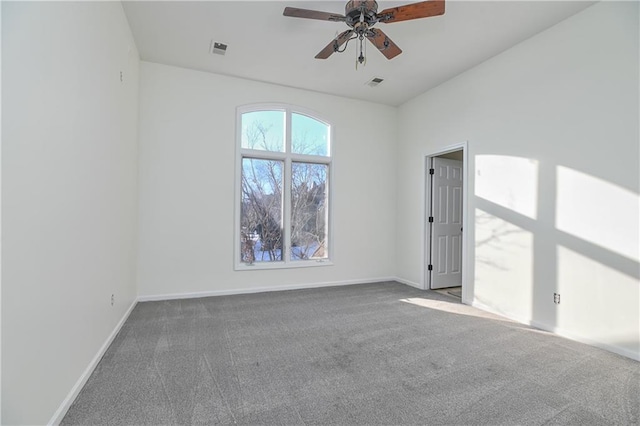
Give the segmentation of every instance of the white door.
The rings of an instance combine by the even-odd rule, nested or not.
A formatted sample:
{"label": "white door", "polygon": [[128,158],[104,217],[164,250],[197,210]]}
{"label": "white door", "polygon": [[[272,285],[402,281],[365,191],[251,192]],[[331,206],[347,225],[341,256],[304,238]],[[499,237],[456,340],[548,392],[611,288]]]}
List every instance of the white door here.
{"label": "white door", "polygon": [[430,279],[430,288],[434,289],[461,286],[462,280],[462,207],[463,196],[462,191],[463,186],[462,175],[463,166],[461,161],[433,157],[430,171],[431,185],[431,212],[429,217],[431,257],[428,263],[428,272]]}

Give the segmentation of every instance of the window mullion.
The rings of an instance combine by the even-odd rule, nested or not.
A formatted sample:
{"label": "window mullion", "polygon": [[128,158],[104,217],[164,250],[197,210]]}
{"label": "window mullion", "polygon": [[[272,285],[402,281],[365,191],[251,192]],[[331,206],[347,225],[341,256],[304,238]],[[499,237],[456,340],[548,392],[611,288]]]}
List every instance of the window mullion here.
{"label": "window mullion", "polygon": [[284,181],[284,188],[283,225],[284,247],[283,260],[288,264],[291,260],[291,194],[292,182],[291,184],[292,172],[291,149],[292,148],[291,127],[291,110],[287,108],[285,115],[285,150],[286,156],[285,160]]}
{"label": "window mullion", "polygon": [[303,154],[289,154],[293,161],[309,163],[320,164],[331,164],[331,157]]}
{"label": "window mullion", "polygon": [[292,122],[291,118],[292,114],[290,109],[287,108],[285,112],[285,151],[287,156],[291,156],[292,150],[292,137],[291,132],[292,126],[291,122]]}
{"label": "window mullion", "polygon": [[245,149],[240,149],[240,155],[245,158],[259,158],[268,160],[283,161],[285,157],[285,154],[280,152],[275,152],[255,150]]}
{"label": "window mullion", "polygon": [[290,255],[291,253],[291,174],[292,176],[291,167],[291,160],[288,156],[285,160],[284,185],[283,227],[284,245],[284,249],[283,258],[286,263],[291,261]]}

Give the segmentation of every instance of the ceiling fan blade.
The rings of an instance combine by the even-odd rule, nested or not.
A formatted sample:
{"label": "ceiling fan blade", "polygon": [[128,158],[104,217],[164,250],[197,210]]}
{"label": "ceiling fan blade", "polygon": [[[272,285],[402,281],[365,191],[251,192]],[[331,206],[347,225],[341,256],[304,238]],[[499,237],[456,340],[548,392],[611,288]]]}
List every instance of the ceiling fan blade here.
{"label": "ceiling fan blade", "polygon": [[350,39],[351,35],[353,34],[353,30],[349,30],[345,31],[339,35],[333,40],[323,49],[314,57],[317,59],[327,59],[331,55],[341,46]]}
{"label": "ceiling fan blade", "polygon": [[387,59],[391,59],[403,52],[392,40],[388,38],[384,32],[379,29],[371,28],[366,36]]}
{"label": "ceiling fan blade", "polygon": [[295,8],[291,7],[285,7],[283,14],[285,16],[291,17],[313,19],[338,22],[345,21],[345,16],[338,14],[331,13],[312,10]]}
{"label": "ceiling fan blade", "polygon": [[444,0],[430,0],[387,9],[386,9],[378,13],[379,22],[386,23],[391,23],[409,20],[429,17],[443,15],[445,11],[445,4]]}

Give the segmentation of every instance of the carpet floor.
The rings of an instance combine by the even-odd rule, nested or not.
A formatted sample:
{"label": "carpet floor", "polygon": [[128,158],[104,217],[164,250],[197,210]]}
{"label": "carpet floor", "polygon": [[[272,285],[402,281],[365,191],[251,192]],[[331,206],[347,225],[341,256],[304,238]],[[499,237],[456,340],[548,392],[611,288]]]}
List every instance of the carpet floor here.
{"label": "carpet floor", "polygon": [[62,421],[62,425],[115,424],[254,424],[258,425],[347,424],[450,424],[454,425],[543,424],[638,424],[640,420],[640,363],[596,348],[574,342],[462,305],[451,297],[390,282],[326,288],[155,302],[139,302]]}

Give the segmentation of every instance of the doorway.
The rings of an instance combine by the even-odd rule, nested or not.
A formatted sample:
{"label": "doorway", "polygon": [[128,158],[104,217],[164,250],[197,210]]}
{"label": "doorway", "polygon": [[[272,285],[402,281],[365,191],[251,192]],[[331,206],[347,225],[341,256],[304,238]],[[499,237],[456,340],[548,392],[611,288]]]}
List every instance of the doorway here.
{"label": "doorway", "polygon": [[464,255],[466,243],[465,232],[466,214],[465,210],[466,186],[466,142],[459,145],[426,157],[426,168],[425,179],[426,191],[425,214],[425,288],[438,291],[464,300],[464,284],[466,259]]}

